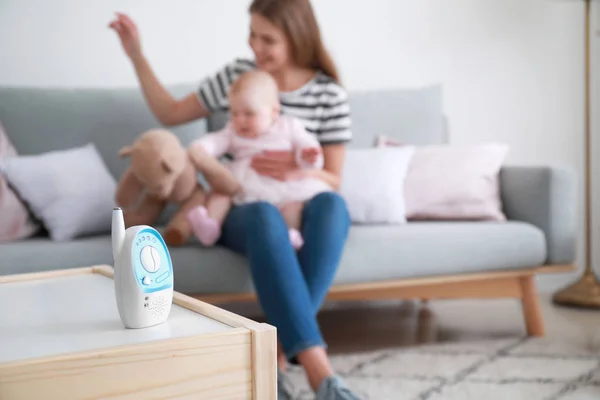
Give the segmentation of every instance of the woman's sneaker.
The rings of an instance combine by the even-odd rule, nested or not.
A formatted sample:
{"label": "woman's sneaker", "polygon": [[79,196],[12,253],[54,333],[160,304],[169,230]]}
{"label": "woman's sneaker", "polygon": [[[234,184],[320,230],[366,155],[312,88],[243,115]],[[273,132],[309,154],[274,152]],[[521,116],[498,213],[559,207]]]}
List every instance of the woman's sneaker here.
{"label": "woman's sneaker", "polygon": [[361,400],[357,395],[351,392],[340,377],[336,376],[331,376],[322,381],[316,393],[316,400]]}
{"label": "woman's sneaker", "polygon": [[277,400],[292,400],[293,398],[291,383],[281,371],[278,367],[277,372],[277,393],[278,391]]}

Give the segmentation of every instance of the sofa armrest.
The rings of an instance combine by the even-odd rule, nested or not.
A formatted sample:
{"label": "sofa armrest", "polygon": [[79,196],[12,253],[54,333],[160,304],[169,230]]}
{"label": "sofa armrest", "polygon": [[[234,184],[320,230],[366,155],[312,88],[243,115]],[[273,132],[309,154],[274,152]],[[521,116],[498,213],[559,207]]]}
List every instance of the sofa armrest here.
{"label": "sofa armrest", "polygon": [[541,229],[546,236],[547,254],[546,264],[569,264],[575,262],[576,252],[578,198],[577,194],[578,186],[577,178],[573,170],[565,167],[547,166],[504,166],[500,173],[501,196],[504,212],[509,220],[516,220],[530,223]]}

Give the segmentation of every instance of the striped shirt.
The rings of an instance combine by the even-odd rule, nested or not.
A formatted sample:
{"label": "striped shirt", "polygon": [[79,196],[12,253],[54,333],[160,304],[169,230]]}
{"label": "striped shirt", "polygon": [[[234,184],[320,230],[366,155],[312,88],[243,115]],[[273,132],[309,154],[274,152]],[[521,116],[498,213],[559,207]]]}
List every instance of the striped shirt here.
{"label": "striped shirt", "polygon": [[[299,89],[288,92],[280,92],[281,113],[295,117],[303,123],[307,131],[315,135],[322,145],[344,143],[350,141],[352,137],[350,112],[347,92],[330,77],[319,70],[314,78]],[[206,78],[201,82],[197,93],[200,101],[210,112],[221,111],[228,111],[228,101],[227,94],[232,83],[242,74],[256,68],[256,64],[252,60],[242,59],[237,59],[222,68],[213,75]]]}

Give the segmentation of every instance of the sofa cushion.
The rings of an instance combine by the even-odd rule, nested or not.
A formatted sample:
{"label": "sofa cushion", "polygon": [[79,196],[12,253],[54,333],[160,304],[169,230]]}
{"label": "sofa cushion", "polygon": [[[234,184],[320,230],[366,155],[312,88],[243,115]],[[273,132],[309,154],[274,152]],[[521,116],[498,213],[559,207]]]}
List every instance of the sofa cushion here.
{"label": "sofa cushion", "polygon": [[58,269],[73,268],[98,264],[107,264],[112,265],[112,253],[110,235],[84,237],[69,241],[55,242],[45,235],[38,235],[29,239],[0,245],[0,251],[3,255],[0,259],[0,275],[39,272]]}
{"label": "sofa cushion", "polygon": [[351,229],[345,253],[342,258],[342,269],[337,278],[337,283],[357,283],[391,279],[482,272],[497,270],[511,270],[539,266],[545,263],[547,253],[544,232],[532,224],[515,221],[501,222],[449,221],[447,222],[412,222],[399,226],[359,226]]}
{"label": "sofa cushion", "polygon": [[[32,239],[5,244],[0,244],[0,275],[35,272],[104,264],[113,265],[110,235],[103,235],[91,237],[81,238],[66,242],[55,242],[46,237],[39,236]],[[237,290],[252,290],[245,258],[222,247],[216,247],[208,249],[195,242],[191,242],[187,245],[170,249],[173,264],[176,290],[181,291],[209,291],[213,292]]]}
{"label": "sofa cushion", "polygon": [[[510,221],[505,223],[481,222],[419,222],[396,226],[385,225],[373,226],[352,226],[348,242],[335,283],[358,283],[382,280],[523,268],[543,264],[546,258],[545,240],[542,231],[528,223]],[[194,242],[170,250],[174,266],[175,290],[186,293],[227,293],[253,290],[251,279],[245,258],[222,247],[207,249]],[[62,268],[72,268],[97,264],[113,264],[109,235],[66,242],[52,242],[44,237],[10,244],[0,244],[0,275],[31,272]]]}
{"label": "sofa cushion", "polygon": [[37,155],[10,157],[0,161],[0,169],[22,197],[29,205],[34,215],[42,222],[53,240],[60,241],[70,240],[76,237],[97,234],[106,234],[110,232],[111,222],[110,213],[115,204],[114,200],[116,185],[115,179],[108,171],[94,144],[90,143],[84,146],[62,150],[56,150]]}
{"label": "sofa cushion", "polygon": [[[4,174],[0,172],[0,242],[8,242],[23,239],[31,236],[37,232],[41,227],[39,223],[34,219],[29,210],[26,203],[23,201],[9,184]],[[18,155],[11,141],[4,130],[2,122],[0,120],[0,165],[7,157],[14,157]]]}
{"label": "sofa cushion", "polygon": [[[491,142],[472,145],[435,145],[417,146],[410,163],[410,167],[404,183],[404,189],[406,201],[406,220],[474,220],[505,221],[506,217],[502,210],[499,173],[509,150],[509,145]],[[402,148],[407,146],[380,135],[376,141],[376,148]]]}
{"label": "sofa cushion", "polygon": [[345,200],[352,222],[364,224],[382,223],[395,224],[406,223],[406,213],[404,183],[414,151],[414,146],[354,149],[347,150],[344,160],[341,183],[339,191],[341,195]]}

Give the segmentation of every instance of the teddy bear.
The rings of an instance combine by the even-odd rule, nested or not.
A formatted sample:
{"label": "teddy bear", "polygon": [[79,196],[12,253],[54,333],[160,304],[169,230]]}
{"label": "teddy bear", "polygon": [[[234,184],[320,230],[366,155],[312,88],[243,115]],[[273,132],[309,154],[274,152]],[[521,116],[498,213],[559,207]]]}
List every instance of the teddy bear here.
{"label": "teddy bear", "polygon": [[166,206],[174,202],[178,207],[166,226],[163,235],[166,243],[173,246],[180,246],[187,241],[193,232],[186,216],[190,209],[205,204],[205,193],[197,178],[197,172],[202,173],[213,191],[231,196],[239,190],[239,184],[229,170],[218,160],[203,152],[200,146],[186,148],[175,134],[166,129],[151,129],[141,134],[133,144],[121,148],[119,152],[120,157],[130,157],[130,164],[119,180],[116,191],[116,204],[123,209],[126,227],[137,225],[154,225]]}

